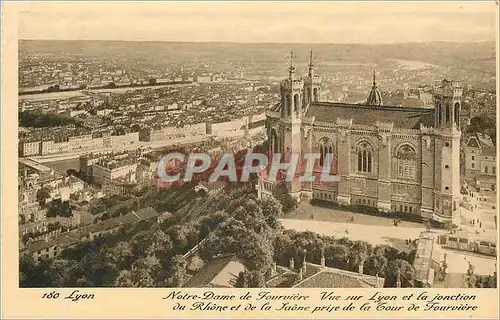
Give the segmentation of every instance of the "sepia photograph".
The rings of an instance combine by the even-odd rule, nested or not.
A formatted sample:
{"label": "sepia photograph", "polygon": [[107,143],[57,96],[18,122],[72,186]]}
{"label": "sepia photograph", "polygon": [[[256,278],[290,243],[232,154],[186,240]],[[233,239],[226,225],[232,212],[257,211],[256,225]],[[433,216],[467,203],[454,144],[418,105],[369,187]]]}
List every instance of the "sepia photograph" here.
{"label": "sepia photograph", "polygon": [[[17,50],[17,103],[1,106],[13,112],[11,144],[17,142],[17,178],[17,209],[19,288],[174,288],[162,294],[168,299],[178,295],[185,288],[267,288],[258,294],[261,300],[280,300],[272,289],[355,288],[371,289],[396,288],[487,288],[497,293],[497,209],[497,3],[472,2],[449,3],[243,2],[143,2],[30,3],[19,8],[17,18]],[[85,299],[82,289],[66,291],[75,299]],[[468,300],[466,295],[451,300]],[[8,245],[16,249],[15,238]]]}

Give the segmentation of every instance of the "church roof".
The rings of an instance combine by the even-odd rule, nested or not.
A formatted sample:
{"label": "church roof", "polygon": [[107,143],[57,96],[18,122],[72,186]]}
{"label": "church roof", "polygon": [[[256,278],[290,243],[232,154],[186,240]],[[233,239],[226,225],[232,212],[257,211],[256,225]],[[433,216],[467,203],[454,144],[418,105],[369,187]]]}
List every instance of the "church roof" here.
{"label": "church roof", "polygon": [[188,281],[183,287],[193,287],[197,288],[202,287],[209,287],[230,288],[234,287],[240,272],[245,270],[244,266],[240,263],[236,257],[232,256],[225,257],[217,258],[209,262],[190,279]]}
{"label": "church roof", "polygon": [[353,276],[343,273],[336,273],[322,270],[311,277],[293,287],[296,288],[371,288],[375,287],[368,284]]}
{"label": "church roof", "polygon": [[434,110],[421,108],[407,108],[384,106],[373,106],[350,104],[323,102],[314,102],[308,108],[306,116],[310,117],[314,116],[316,121],[329,122],[336,122],[336,118],[347,119],[353,119],[353,124],[368,125],[374,125],[377,121],[382,122],[392,122],[396,128],[415,129],[419,129],[421,123],[426,126],[429,127],[434,125]]}
{"label": "church roof", "polygon": [[496,148],[490,137],[488,135],[480,133],[474,133],[469,139],[467,146],[473,148],[481,148],[482,150],[481,154],[485,155],[494,156],[496,155]]}

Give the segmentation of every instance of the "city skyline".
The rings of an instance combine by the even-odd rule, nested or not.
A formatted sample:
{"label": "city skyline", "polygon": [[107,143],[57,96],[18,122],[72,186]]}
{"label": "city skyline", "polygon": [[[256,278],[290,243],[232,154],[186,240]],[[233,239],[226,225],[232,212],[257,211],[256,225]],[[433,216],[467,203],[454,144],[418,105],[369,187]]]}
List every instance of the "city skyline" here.
{"label": "city skyline", "polygon": [[[224,3],[156,3],[143,4],[139,7],[134,3],[100,3],[82,4],[55,3],[50,6],[36,3],[18,4],[19,20],[19,38],[27,40],[91,40],[189,42],[279,43],[295,43],[384,44],[445,41],[450,42],[482,42],[495,40],[496,19],[494,2],[463,3],[391,3],[370,3],[323,2],[303,3],[292,2],[284,3],[268,2],[259,4],[248,2]],[[128,28],[129,21],[134,21],[133,28]]]}

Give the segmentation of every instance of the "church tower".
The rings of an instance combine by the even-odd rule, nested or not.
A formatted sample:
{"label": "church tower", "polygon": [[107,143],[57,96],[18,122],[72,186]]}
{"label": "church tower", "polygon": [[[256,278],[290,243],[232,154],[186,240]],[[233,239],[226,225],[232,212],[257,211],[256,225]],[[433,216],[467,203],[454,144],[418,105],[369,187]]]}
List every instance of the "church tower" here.
{"label": "church tower", "polygon": [[435,197],[434,210],[434,218],[438,221],[445,219],[449,220],[453,218],[459,206],[460,194],[460,140],[461,136],[460,125],[460,118],[462,91],[463,90],[459,82],[444,80],[440,84],[435,86],[433,94],[435,103],[435,151],[434,155],[435,159],[435,165],[434,170],[435,174],[434,193]]}
{"label": "church tower", "polygon": [[[301,155],[301,144],[302,140],[301,129],[301,120],[304,107],[303,93],[304,83],[303,79],[295,77],[295,68],[293,64],[293,51],[290,56],[289,76],[281,82],[280,88],[281,98],[281,114],[279,135],[282,143],[280,145],[281,161],[289,163],[292,153],[300,159]],[[300,197],[301,186],[299,181],[296,178],[293,182],[287,183],[287,188],[293,197]]]}
{"label": "church tower", "polygon": [[309,59],[309,63],[308,74],[304,82],[304,106],[306,107],[312,102],[316,102],[320,101],[321,91],[321,77],[314,75],[313,53],[310,49]]}

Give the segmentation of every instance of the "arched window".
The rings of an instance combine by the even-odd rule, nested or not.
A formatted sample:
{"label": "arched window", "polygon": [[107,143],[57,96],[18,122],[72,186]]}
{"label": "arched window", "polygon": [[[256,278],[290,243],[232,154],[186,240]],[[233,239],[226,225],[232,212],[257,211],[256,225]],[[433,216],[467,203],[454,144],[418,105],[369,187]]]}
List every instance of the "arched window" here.
{"label": "arched window", "polygon": [[[320,154],[320,161],[319,159],[320,166],[322,166],[326,163],[325,160],[329,156],[329,160],[335,164],[334,157],[334,152],[333,143],[330,139],[326,138],[323,138],[319,140],[318,147]],[[331,169],[333,169],[332,166]]]}
{"label": "arched window", "polygon": [[362,157],[362,152],[358,152],[357,162],[358,166],[357,171],[361,172],[362,170],[362,162],[363,164]]}
{"label": "arched window", "polygon": [[325,162],[324,159],[325,161],[326,153],[326,148],[324,146],[320,146],[320,166],[323,166]]}
{"label": "arched window", "polygon": [[441,104],[439,101],[436,106],[436,114],[437,126],[440,126],[441,124]]}
{"label": "arched window", "polygon": [[309,86],[307,89],[307,100],[308,102],[312,101],[312,96],[311,89]]}
{"label": "arched window", "polygon": [[291,104],[291,100],[290,95],[287,94],[285,98],[286,103],[285,104],[286,111],[286,115],[291,115],[291,111],[292,109]]}
{"label": "arched window", "polygon": [[318,101],[318,88],[314,88],[313,91],[314,97],[314,101]]}
{"label": "arched window", "polygon": [[299,108],[299,96],[300,95],[296,94],[294,96],[294,112],[298,112]]}
{"label": "arched window", "polygon": [[446,104],[445,109],[445,119],[446,123],[449,123],[450,121],[450,105],[448,104]]}
{"label": "arched window", "polygon": [[487,174],[488,172],[488,166],[485,166],[484,172]]}
{"label": "arched window", "polygon": [[370,145],[366,142],[361,142],[356,149],[357,155],[357,166],[358,172],[372,172],[372,162],[373,150]]}
{"label": "arched window", "polygon": [[460,105],[457,101],[454,106],[454,122],[456,123],[457,127],[460,127]]}
{"label": "arched window", "polygon": [[415,150],[409,145],[403,145],[398,149],[397,154],[397,177],[401,179],[408,180],[415,180],[417,171],[417,158]]}
{"label": "arched window", "polygon": [[289,98],[288,111],[288,115],[290,116],[292,115],[293,105],[293,99],[292,95],[289,95],[288,98]]}

